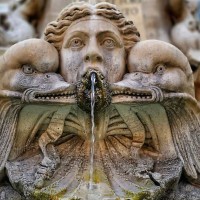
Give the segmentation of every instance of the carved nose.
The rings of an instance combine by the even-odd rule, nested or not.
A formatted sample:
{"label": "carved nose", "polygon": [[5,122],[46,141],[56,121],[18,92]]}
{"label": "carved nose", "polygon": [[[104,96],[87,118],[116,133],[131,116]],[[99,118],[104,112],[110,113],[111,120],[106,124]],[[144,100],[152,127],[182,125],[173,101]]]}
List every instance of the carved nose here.
{"label": "carved nose", "polygon": [[137,81],[142,80],[143,76],[144,75],[140,72],[134,72],[136,73],[131,73],[131,80]]}
{"label": "carved nose", "polygon": [[91,38],[90,43],[89,41],[88,48],[86,50],[84,57],[83,56],[84,60],[83,68],[79,71],[78,78],[80,78],[89,70],[95,70],[100,72],[105,76],[106,73],[104,68],[102,64],[103,62],[103,56],[101,54],[101,49],[100,49],[97,41],[96,38]]}
{"label": "carved nose", "polygon": [[105,76],[106,73],[104,67],[102,65],[102,60],[103,60],[101,55],[97,53],[88,53],[85,57],[84,59],[85,63],[83,68],[80,71],[78,75],[79,78],[83,76],[88,70],[95,70],[99,71]]}
{"label": "carved nose", "polygon": [[147,73],[137,72],[133,73],[131,75],[131,80],[134,81],[138,82],[139,83],[143,86],[148,86],[149,84],[149,76],[151,76]]}
{"label": "carved nose", "polygon": [[84,60],[87,63],[101,63],[103,59],[101,53],[97,39],[94,37],[93,36],[90,40],[89,45],[88,43],[88,48],[87,48],[85,53]]}
{"label": "carved nose", "polygon": [[94,63],[98,62],[102,62],[102,56],[100,54],[96,53],[90,53],[86,54],[86,55],[84,59],[84,61],[88,63],[89,62]]}
{"label": "carved nose", "polygon": [[45,73],[43,77],[45,81],[45,82],[49,83],[47,82],[53,83],[55,81],[64,81],[63,77],[61,75],[53,73]]}

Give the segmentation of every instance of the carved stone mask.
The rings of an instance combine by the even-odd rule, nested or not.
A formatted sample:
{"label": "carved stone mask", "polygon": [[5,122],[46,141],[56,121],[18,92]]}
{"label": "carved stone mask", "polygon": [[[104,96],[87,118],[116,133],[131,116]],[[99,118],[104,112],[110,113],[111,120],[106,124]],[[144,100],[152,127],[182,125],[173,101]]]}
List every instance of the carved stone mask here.
{"label": "carved stone mask", "polygon": [[[95,70],[98,77],[97,79],[102,87],[99,88],[99,94],[96,95],[97,99],[96,100],[97,104],[96,108],[100,109],[106,105],[110,104],[109,91],[105,85],[109,85],[106,82],[112,83],[121,80],[125,72],[125,50],[121,36],[116,26],[107,20],[96,15],[78,20],[71,24],[71,25],[66,31],[63,43],[60,54],[61,66],[61,74],[67,82],[71,83],[75,83],[80,80],[83,79],[78,87],[78,103],[80,107],[85,109],[90,107],[89,105],[90,99],[86,100],[89,95],[88,89],[88,81],[85,79],[89,79],[88,71]],[[104,77],[103,79],[99,77]]]}
{"label": "carved stone mask", "polygon": [[102,17],[96,16],[95,15],[88,18],[84,18],[79,21],[75,21],[66,31],[62,47],[60,52],[61,68],[61,74],[68,83],[74,83],[81,79],[82,76],[90,69],[94,69],[102,73],[111,84],[120,80],[121,80],[125,72],[125,51],[122,38],[116,26],[115,26],[110,22]]}

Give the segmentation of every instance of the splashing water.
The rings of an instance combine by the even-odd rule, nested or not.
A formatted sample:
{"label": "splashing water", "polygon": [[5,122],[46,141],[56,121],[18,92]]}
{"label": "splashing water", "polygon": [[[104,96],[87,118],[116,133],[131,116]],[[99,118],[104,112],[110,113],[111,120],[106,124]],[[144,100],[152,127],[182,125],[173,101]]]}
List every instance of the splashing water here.
{"label": "splashing water", "polygon": [[93,188],[93,181],[94,165],[94,152],[95,138],[94,127],[95,129],[94,116],[95,99],[95,87],[96,75],[93,71],[93,73],[91,73],[91,125],[92,123],[91,132],[91,136],[90,153],[90,170],[89,174],[90,178],[89,183],[89,190],[92,190]]}

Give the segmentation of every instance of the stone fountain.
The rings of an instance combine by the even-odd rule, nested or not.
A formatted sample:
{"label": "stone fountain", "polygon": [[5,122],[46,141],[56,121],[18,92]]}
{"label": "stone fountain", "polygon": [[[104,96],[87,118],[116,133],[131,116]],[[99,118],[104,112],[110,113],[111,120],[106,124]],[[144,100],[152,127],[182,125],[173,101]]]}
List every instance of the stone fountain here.
{"label": "stone fountain", "polygon": [[71,4],[63,9],[56,20],[47,25],[44,35],[44,39],[31,39],[20,42],[10,47],[0,59],[0,71],[1,75],[0,86],[0,120],[0,199],[31,199],[37,200],[61,199],[65,200],[82,199],[86,200],[127,199],[133,200],[152,199],[178,199],[179,193],[186,193],[188,200],[190,194],[188,188],[197,195],[193,199],[198,199],[199,192],[198,188],[199,184],[200,160],[199,144],[200,136],[200,125],[199,118],[200,108],[194,97],[194,89],[192,71],[188,61],[182,52],[172,45],[159,41],[154,40],[140,41],[140,35],[133,23],[127,20],[114,4],[100,3],[93,5],[82,2]]}

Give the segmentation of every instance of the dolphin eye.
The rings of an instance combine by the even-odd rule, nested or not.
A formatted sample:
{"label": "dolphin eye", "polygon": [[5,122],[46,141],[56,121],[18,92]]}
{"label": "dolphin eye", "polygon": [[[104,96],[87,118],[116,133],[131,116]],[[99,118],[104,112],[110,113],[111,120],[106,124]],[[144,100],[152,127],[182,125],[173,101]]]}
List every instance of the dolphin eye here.
{"label": "dolphin eye", "polygon": [[33,69],[34,68],[29,65],[23,65],[22,70],[25,74],[31,74],[35,73],[37,72]]}
{"label": "dolphin eye", "polygon": [[163,65],[158,65],[156,68],[156,73],[161,74],[163,74],[165,70],[165,66]]}

